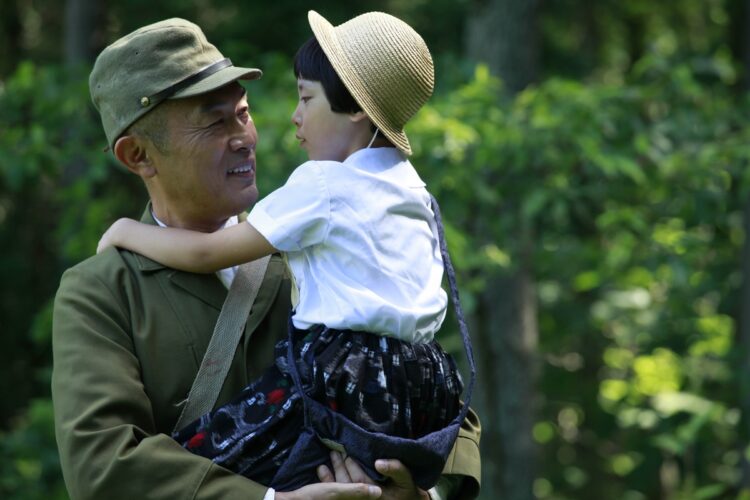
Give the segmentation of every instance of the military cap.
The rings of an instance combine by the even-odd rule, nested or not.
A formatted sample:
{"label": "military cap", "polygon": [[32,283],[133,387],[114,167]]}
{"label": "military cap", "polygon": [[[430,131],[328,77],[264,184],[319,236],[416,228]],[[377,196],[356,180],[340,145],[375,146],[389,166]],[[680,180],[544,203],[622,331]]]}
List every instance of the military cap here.
{"label": "military cap", "polygon": [[145,26],[119,39],[104,49],[98,57],[89,78],[89,87],[92,100],[101,117],[102,123],[110,148],[129,126],[165,100],[189,97],[209,92],[239,79],[250,80],[260,78],[262,73],[259,69],[237,67],[207,40],[201,29],[193,23],[183,19],[173,18]]}

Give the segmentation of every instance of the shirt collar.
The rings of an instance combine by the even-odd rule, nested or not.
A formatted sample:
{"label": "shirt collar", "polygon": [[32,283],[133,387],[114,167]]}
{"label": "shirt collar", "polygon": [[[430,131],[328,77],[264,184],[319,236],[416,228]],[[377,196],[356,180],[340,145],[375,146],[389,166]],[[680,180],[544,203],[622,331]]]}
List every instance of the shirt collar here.
{"label": "shirt collar", "polygon": [[354,164],[365,167],[372,166],[380,167],[393,165],[407,160],[398,149],[391,147],[379,147],[377,148],[364,148],[356,151],[346,158],[343,163],[348,164]]}
{"label": "shirt collar", "polygon": [[[220,229],[227,228],[238,224],[238,216],[234,216],[230,217]],[[152,217],[157,224],[162,227],[169,227],[164,223],[154,214],[152,209],[149,207]]]}
{"label": "shirt collar", "polygon": [[405,186],[418,188],[426,185],[407,158],[398,149],[391,147],[381,147],[379,148],[366,148],[356,151],[346,158],[343,163],[351,167],[364,171],[386,175],[394,179],[398,179],[398,183]]}

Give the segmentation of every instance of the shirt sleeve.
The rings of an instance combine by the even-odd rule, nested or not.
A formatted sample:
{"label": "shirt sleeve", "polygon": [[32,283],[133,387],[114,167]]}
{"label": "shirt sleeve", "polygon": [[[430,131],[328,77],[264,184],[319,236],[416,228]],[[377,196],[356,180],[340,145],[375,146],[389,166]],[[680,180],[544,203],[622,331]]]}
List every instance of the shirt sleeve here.
{"label": "shirt sleeve", "polygon": [[267,239],[272,246],[282,251],[298,251],[306,247],[324,242],[329,229],[331,206],[330,195],[323,170],[324,162],[309,161],[297,168],[289,178],[285,185],[274,191],[256,204],[248,216],[247,221]]}

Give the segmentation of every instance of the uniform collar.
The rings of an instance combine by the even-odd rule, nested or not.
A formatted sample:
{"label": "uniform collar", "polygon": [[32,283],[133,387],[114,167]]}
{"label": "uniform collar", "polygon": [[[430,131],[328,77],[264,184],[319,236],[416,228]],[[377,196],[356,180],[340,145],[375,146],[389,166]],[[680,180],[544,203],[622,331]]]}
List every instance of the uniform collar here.
{"label": "uniform collar", "polygon": [[[139,270],[144,271],[153,271],[167,268],[167,266],[136,253],[134,253],[138,266]],[[151,201],[149,201],[140,219],[140,222],[151,225],[158,225],[165,226],[164,224],[159,222],[153,214]],[[232,218],[235,218],[234,223],[240,222],[246,220],[248,214],[244,212]]]}

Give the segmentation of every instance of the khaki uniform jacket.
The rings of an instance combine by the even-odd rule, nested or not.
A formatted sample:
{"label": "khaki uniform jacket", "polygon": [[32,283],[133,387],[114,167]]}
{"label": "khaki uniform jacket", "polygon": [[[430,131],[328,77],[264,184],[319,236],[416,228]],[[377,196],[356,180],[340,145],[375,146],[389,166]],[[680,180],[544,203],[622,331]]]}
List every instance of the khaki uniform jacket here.
{"label": "khaki uniform jacket", "polygon": [[[53,318],[53,362],[52,385],[56,435],[65,482],[72,499],[182,499],[261,500],[268,488],[231,472],[181,448],[170,436],[199,367],[227,292],[215,274],[200,275],[176,271],[137,254],[111,248],[69,269],[63,276],[55,300]],[[290,300],[290,284],[282,258],[272,258],[216,405],[224,404],[273,362],[273,344],[286,335]],[[471,411],[444,471],[471,477],[464,484],[464,494],[474,496],[479,487],[480,469],[478,441],[480,429],[477,417]],[[155,224],[147,209],[141,221]]]}

